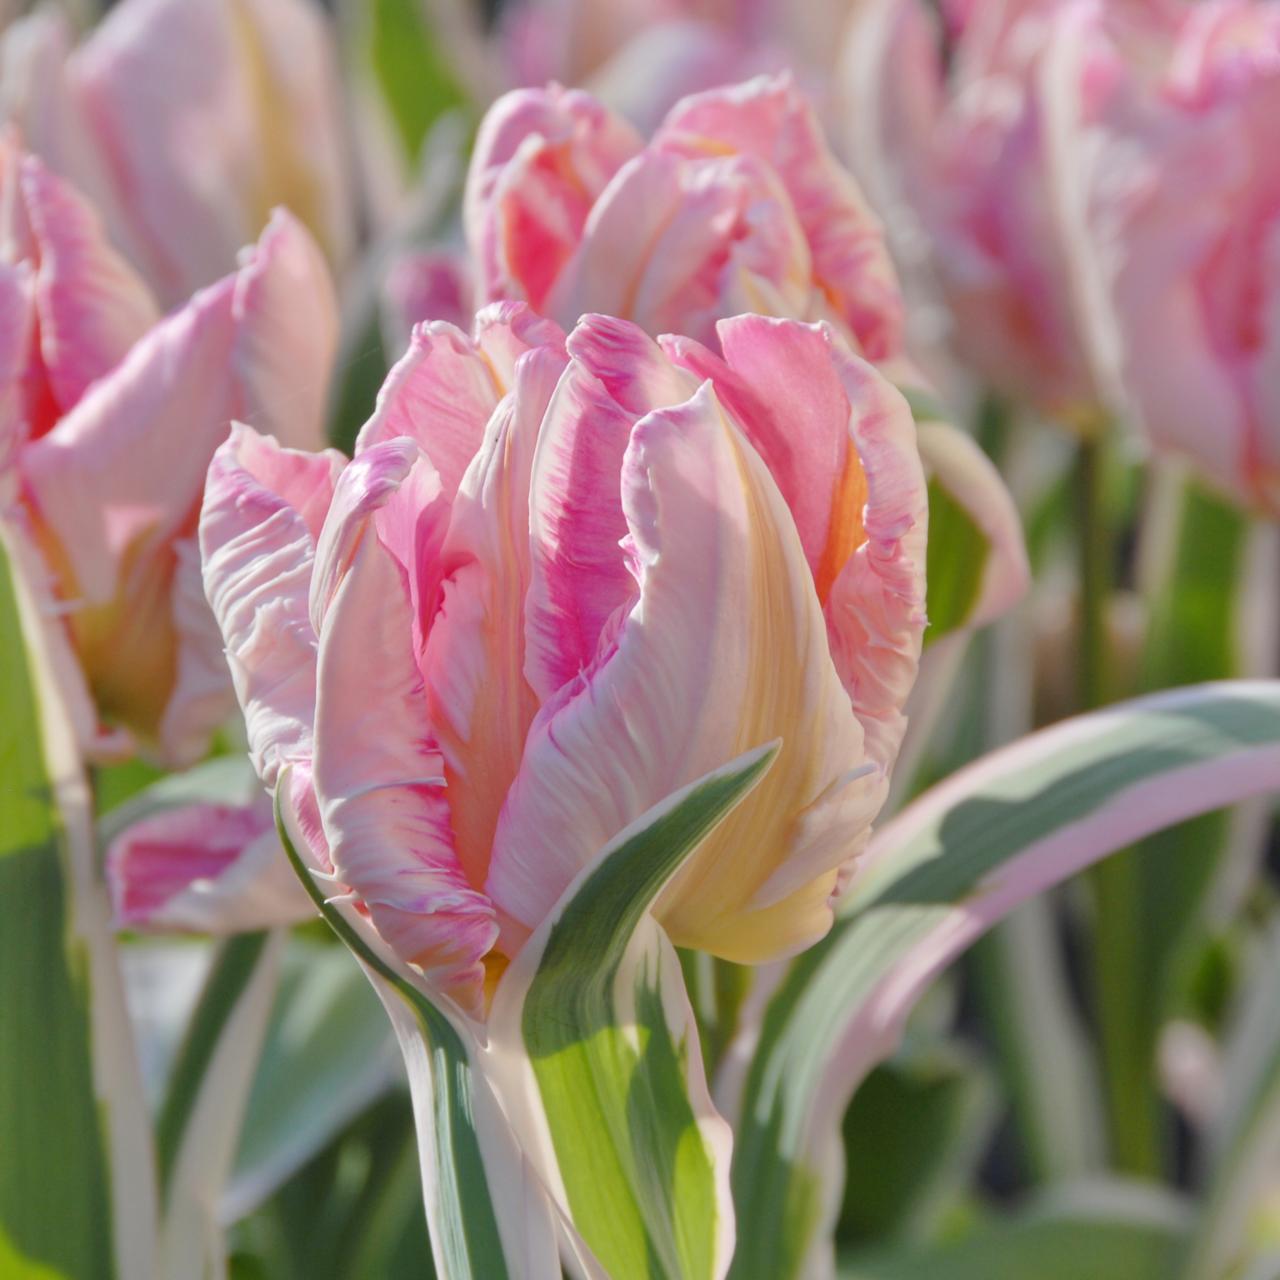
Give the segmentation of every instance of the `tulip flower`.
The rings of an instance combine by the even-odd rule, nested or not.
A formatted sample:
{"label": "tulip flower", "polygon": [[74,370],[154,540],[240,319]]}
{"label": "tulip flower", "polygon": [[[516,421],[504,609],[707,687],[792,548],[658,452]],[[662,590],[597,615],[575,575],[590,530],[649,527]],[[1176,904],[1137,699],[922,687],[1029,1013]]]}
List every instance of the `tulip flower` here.
{"label": "tulip flower", "polygon": [[634,130],[587,94],[558,88],[516,91],[497,102],[481,126],[468,178],[464,217],[482,302],[517,297],[567,326],[589,311],[632,319],[650,333],[679,332],[714,346],[717,320],[744,311],[788,318],[829,321],[864,356],[878,362],[900,355],[903,317],[897,281],[878,226],[851,179],[830,153],[812,109],[788,77],[780,75],[688,97],[674,107],[646,146]]}
{"label": "tulip flower", "polygon": [[851,26],[841,77],[854,166],[888,225],[908,279],[924,293],[940,295],[950,319],[949,342],[968,367],[989,386],[1014,400],[1061,419],[1095,414],[1099,398],[1074,310],[1071,266],[1053,202],[1040,83],[1046,31],[1056,0],[1004,0],[984,5],[944,3],[945,29],[925,0],[869,0]]}
{"label": "tulip flower", "polygon": [[345,468],[240,427],[213,457],[200,526],[205,585],[224,637],[258,775],[278,796],[313,868],[348,889],[390,946],[473,1014],[482,1011],[485,980],[502,970],[573,878],[622,828],[673,791],[759,743],[782,741],[770,774],[664,891],[656,912],[675,942],[748,963],[798,952],[829,927],[832,898],[879,810],[905,724],[901,708],[914,679],[924,623],[925,485],[907,402],[828,325],[743,316],[720,322],[716,352],[688,337],[655,341],[627,321],[588,315],[568,336],[516,303],[483,311],[471,337],[442,322],[418,328]]}
{"label": "tulip flower", "polygon": [[301,448],[321,444],[325,383],[336,343],[336,306],[326,269],[314,242],[289,214],[277,212],[239,270],[194,297],[164,321],[143,283],[109,244],[92,208],[36,158],[0,149],[0,514],[14,527],[36,590],[46,597],[50,644],[74,706],[83,745],[92,756],[141,747],[171,762],[189,762],[204,750],[209,734],[234,706],[217,631],[203,597],[194,534],[207,463],[235,416],[251,420]]}
{"label": "tulip flower", "polygon": [[1228,1],[1187,7],[1178,17],[1169,39],[1154,49],[1119,37],[1102,6],[1075,4],[1057,27],[1051,66],[1056,140],[1062,152],[1061,169],[1073,176],[1062,192],[1076,244],[1095,360],[1123,414],[1135,422],[1155,449],[1181,455],[1220,488],[1274,516],[1280,513],[1280,158],[1273,134],[1280,107],[1280,12],[1274,5]]}
{"label": "tulip flower", "polygon": [[0,110],[19,127],[25,145],[88,194],[104,215],[112,238],[168,307],[231,270],[240,246],[258,237],[275,205],[283,205],[309,227],[334,265],[340,265],[351,249],[353,225],[335,56],[325,18],[309,0],[123,0],[74,51],[66,22],[55,13],[41,12],[14,25],[0,51]]}

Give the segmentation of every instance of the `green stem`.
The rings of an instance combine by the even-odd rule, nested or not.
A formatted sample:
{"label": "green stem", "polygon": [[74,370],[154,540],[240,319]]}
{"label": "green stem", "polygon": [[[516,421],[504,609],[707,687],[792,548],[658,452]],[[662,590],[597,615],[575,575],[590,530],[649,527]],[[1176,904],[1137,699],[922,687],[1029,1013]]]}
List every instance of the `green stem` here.
{"label": "green stem", "polygon": [[[1151,1046],[1144,1029],[1145,1019],[1135,1015],[1145,1000],[1139,923],[1143,910],[1141,869],[1132,853],[1123,853],[1101,862],[1088,876],[1094,900],[1093,981],[1104,1094],[1113,1165],[1136,1176],[1158,1176],[1161,1166],[1160,1112]],[[1108,668],[1107,608],[1113,585],[1116,533],[1106,499],[1106,436],[1101,431],[1092,433],[1080,442],[1076,475],[1077,530],[1080,586],[1077,702],[1080,712],[1107,704],[1111,692]]]}

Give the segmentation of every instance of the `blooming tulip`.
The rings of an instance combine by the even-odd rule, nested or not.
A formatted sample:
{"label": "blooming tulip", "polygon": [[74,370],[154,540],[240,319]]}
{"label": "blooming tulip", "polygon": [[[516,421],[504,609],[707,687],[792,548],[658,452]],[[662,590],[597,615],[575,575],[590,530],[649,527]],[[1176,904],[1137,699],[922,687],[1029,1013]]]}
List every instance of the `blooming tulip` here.
{"label": "blooming tulip", "polygon": [[473,1013],[482,1010],[484,981],[515,953],[573,878],[623,827],[674,790],[763,741],[783,743],[769,775],[665,890],[656,912],[675,942],[746,962],[792,954],[825,932],[841,874],[864,844],[904,730],[901,707],[914,678],[924,622],[925,491],[911,414],[903,398],[830,327],[744,315],[718,325],[718,353],[686,337],[655,342],[630,322],[589,315],[568,336],[515,303],[483,311],[472,337],[442,322],[418,328],[345,469],[239,427],[211,463],[200,531],[206,591],[222,629],[259,776],[277,795],[312,867],[347,887],[389,945]]}
{"label": "blooming tulip", "polygon": [[1122,407],[1156,448],[1188,457],[1213,483],[1274,515],[1280,513],[1280,159],[1273,134],[1280,112],[1280,10],[1274,5],[1225,0],[1186,8],[1165,47],[1138,46],[1116,34],[1101,5],[1076,4],[1058,25],[1051,64],[1055,129],[1064,175],[1062,198],[1074,233],[1095,361]]}
{"label": "blooming tulip", "polygon": [[321,444],[325,382],[336,342],[336,308],[326,269],[311,238],[288,214],[277,212],[239,270],[199,294],[164,321],[145,287],[108,243],[93,209],[35,158],[0,152],[0,513],[13,527],[49,614],[49,640],[74,706],[84,745],[93,754],[143,746],[173,762],[189,761],[203,750],[210,732],[233,706],[219,638],[201,591],[194,527],[208,461],[236,415],[258,423],[301,447]]}
{"label": "blooming tulip", "polygon": [[717,320],[742,311],[832,323],[868,358],[881,362],[901,353],[902,307],[897,282],[877,224],[848,174],[834,161],[809,104],[785,75],[688,97],[673,108],[646,147],[634,130],[585,93],[553,88],[512,92],[494,105],[481,127],[465,193],[465,221],[482,301],[518,297],[568,326],[586,312],[604,312],[633,320],[651,334],[676,331],[714,346]]}
{"label": "blooming tulip", "polygon": [[232,268],[237,250],[260,233],[273,206],[284,205],[308,226],[335,265],[341,263],[351,248],[353,225],[334,53],[323,15],[307,0],[123,0],[73,52],[66,23],[53,13],[40,13],[15,25],[5,38],[0,74],[0,108],[21,129],[24,143],[87,193],[104,214],[112,237],[169,307]]}
{"label": "blooming tulip", "polygon": [[944,62],[944,33],[924,0],[868,0],[853,22],[842,74],[855,168],[891,229],[909,280],[939,292],[951,319],[949,337],[958,354],[988,386],[1037,409],[1066,419],[1096,413],[1098,397],[1073,304],[1071,266],[1052,200],[1040,82],[1046,30],[1057,0],[1001,0],[985,5],[945,4],[949,54]]}

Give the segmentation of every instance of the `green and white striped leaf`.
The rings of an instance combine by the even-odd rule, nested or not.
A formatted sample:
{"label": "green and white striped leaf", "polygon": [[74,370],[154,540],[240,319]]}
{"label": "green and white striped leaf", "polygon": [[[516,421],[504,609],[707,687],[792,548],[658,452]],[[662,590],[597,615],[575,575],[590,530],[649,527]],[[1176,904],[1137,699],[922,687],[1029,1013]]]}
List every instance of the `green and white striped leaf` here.
{"label": "green and white striped leaf", "polygon": [[173,1069],[157,1129],[163,1211],[159,1247],[161,1276],[166,1280],[205,1280],[226,1274],[226,1249],[219,1205],[232,1165],[250,1092],[266,1033],[286,935],[281,931],[235,936],[221,945],[196,1006]]}
{"label": "green and white striped leaf", "polygon": [[277,788],[277,821],[282,842],[298,876],[327,922],[362,964],[390,1019],[404,1058],[414,1105],[424,1199],[436,1273],[451,1280],[557,1280],[560,1275],[553,1211],[545,1192],[530,1167],[481,1067],[478,1036],[463,1014],[430,993],[418,976],[394,956],[349,903],[328,902],[297,850],[305,847],[292,816],[279,800],[289,789],[283,776]]}
{"label": "green and white striped leaf", "polygon": [[579,1261],[587,1275],[621,1279],[717,1280],[727,1269],[733,1238],[733,1215],[728,1183],[731,1134],[711,1104],[703,1070],[697,1028],[674,949],[648,911],[659,892],[719,821],[750,791],[774,760],[777,743],[748,754],[668,798],[624,830],[576,880],[513,962],[496,992],[490,1023],[492,1053],[502,1074],[503,1094],[523,1142],[582,1242]]}
{"label": "green and white striped leaf", "polygon": [[233,1173],[221,1199],[222,1220],[235,1221],[254,1209],[380,1096],[403,1081],[399,1052],[385,1012],[360,967],[345,947],[294,937],[284,958],[283,972],[242,1128]]}
{"label": "green and white striped leaf", "polygon": [[1191,1249],[1182,1276],[1187,1280],[1216,1280],[1247,1260],[1248,1221],[1264,1194],[1273,1189],[1280,1160],[1280,924],[1270,934],[1229,1041],[1222,1094],[1224,1106],[1211,1131],[1206,1186]]}
{"label": "green and white striped leaf", "polygon": [[15,535],[0,523],[0,896],[6,916],[0,930],[0,1275],[18,1280],[146,1280],[155,1272],[156,1196],[150,1126],[127,1015],[107,898],[96,861],[89,790],[63,696],[48,662],[44,630]]}
{"label": "green and white striped leaf", "polygon": [[980,760],[927,793],[875,836],[829,936],[795,963],[752,1031],[752,1054],[730,1054],[717,1091],[726,1113],[737,1117],[733,1180],[739,1240],[731,1275],[737,1280],[773,1280],[830,1273],[831,1259],[823,1254],[839,1193],[838,1119],[865,1073],[894,1048],[913,1003],[942,969],[1013,907],[1120,847],[1173,823],[1280,786],[1280,682],[1258,681],[1199,686],[1129,703],[1054,726]]}

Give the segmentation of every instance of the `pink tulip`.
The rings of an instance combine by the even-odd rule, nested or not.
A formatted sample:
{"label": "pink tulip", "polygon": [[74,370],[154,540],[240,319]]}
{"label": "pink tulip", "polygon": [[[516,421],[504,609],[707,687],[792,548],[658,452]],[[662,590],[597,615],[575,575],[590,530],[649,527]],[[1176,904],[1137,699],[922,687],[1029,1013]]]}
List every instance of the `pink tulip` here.
{"label": "pink tulip", "polygon": [[16,527],[25,565],[47,600],[50,644],[74,705],[84,745],[92,755],[140,746],[172,762],[188,762],[203,752],[210,732],[233,707],[220,639],[202,594],[194,527],[208,461],[236,416],[301,447],[320,445],[326,381],[336,342],[336,305],[320,252],[292,216],[277,212],[239,270],[199,294],[164,321],[144,285],[109,245],[94,211],[37,159],[0,149],[0,514]]}
{"label": "pink tulip", "polygon": [[220,934],[292,924],[309,919],[315,913],[281,848],[269,799],[261,794],[255,803],[201,803],[158,812],[128,827],[108,848],[105,871],[119,928]]}
{"label": "pink tulip", "polygon": [[114,7],[81,46],[72,50],[68,25],[53,13],[39,13],[14,25],[0,51],[0,109],[19,126],[24,144],[84,191],[103,212],[112,238],[169,307],[232,269],[238,249],[258,236],[275,206],[284,205],[308,226],[336,266],[352,247],[353,222],[334,49],[325,18],[311,0],[126,0]]}
{"label": "pink tulip", "polygon": [[717,353],[688,338],[649,339],[634,323],[589,315],[568,336],[515,303],[483,311],[471,338],[446,323],[423,326],[390,378],[345,470],[239,428],[212,461],[200,529],[206,591],[222,628],[259,775],[280,797],[312,867],[347,887],[394,950],[474,1013],[482,1010],[485,977],[499,972],[577,873],[626,825],[672,791],[761,742],[783,741],[772,771],[662,896],[657,913],[676,942],[746,962],[793,954],[825,932],[841,874],[865,843],[905,727],[901,708],[915,676],[924,619],[925,488],[911,414],[902,396],[829,327],[745,315],[719,323]]}
{"label": "pink tulip", "polygon": [[1121,407],[1156,448],[1186,457],[1215,484],[1273,515],[1280,514],[1280,153],[1274,133],[1280,117],[1280,10],[1274,4],[1224,0],[1182,10],[1168,40],[1154,48],[1123,39],[1099,4],[1075,3],[1057,26],[1052,63],[1056,133],[1064,175],[1063,201],[1073,231],[1094,358]]}
{"label": "pink tulip", "polygon": [[717,320],[743,311],[831,323],[868,358],[880,362],[901,354],[902,304],[880,230],[851,179],[832,157],[810,105],[785,75],[695,95],[676,105],[646,146],[632,129],[586,93],[552,88],[512,92],[494,106],[482,124],[466,188],[465,223],[483,301],[516,296],[568,327],[583,313],[604,312],[633,320],[651,334],[678,331],[714,346]]}
{"label": "pink tulip", "polygon": [[945,4],[946,30],[924,0],[867,0],[852,26],[842,75],[847,123],[856,168],[891,229],[908,279],[940,294],[950,318],[949,337],[957,353],[984,383],[1021,403],[1054,415],[1070,417],[1094,413],[1098,398],[1073,306],[1071,267],[1052,202],[1040,81],[1047,25],[1058,0],[991,0],[991,4]]}

